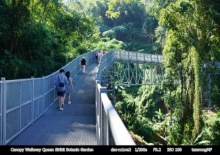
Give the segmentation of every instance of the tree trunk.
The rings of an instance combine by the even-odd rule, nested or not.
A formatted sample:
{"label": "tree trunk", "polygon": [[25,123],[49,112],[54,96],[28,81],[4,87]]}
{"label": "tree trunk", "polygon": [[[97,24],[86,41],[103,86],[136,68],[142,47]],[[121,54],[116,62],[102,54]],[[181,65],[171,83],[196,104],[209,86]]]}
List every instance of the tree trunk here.
{"label": "tree trunk", "polygon": [[192,57],[193,63],[194,67],[193,65],[195,80],[195,85],[194,94],[193,111],[194,128],[193,131],[193,139],[195,139],[200,132],[201,128],[201,117],[200,113],[201,109],[200,100],[200,74],[199,65],[200,67],[199,59],[199,55],[195,48],[192,48],[191,53],[192,51]]}

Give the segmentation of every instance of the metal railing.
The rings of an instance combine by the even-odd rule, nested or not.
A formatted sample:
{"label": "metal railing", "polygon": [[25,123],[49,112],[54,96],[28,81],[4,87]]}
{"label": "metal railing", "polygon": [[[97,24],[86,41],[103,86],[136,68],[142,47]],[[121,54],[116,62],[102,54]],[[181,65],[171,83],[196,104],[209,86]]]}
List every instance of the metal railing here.
{"label": "metal railing", "polygon": [[[5,145],[8,143],[18,135],[30,125],[45,113],[57,100],[56,90],[53,81],[54,77],[59,71],[59,70],[47,76],[39,78],[34,78],[34,77],[26,79],[7,80],[3,77],[1,78],[0,85],[0,145]],[[80,62],[83,55],[87,61],[87,66],[95,62],[94,52],[90,52],[85,54],[81,55],[70,62],[63,67],[62,68],[66,71],[70,71],[72,79],[77,75],[81,68]]]}
{"label": "metal railing", "polygon": [[161,63],[161,61],[165,58],[161,55],[155,54],[144,53],[134,52],[119,50],[114,52],[114,57],[115,61],[122,61],[139,62],[144,62],[157,63]]}
{"label": "metal railing", "polygon": [[98,67],[98,71],[96,77],[96,124],[97,144],[100,145],[136,145],[124,124],[119,116],[112,103],[108,97],[107,92],[107,88],[102,86],[103,81],[103,77],[108,71],[115,61],[128,61],[135,62],[137,61],[159,63],[163,60],[163,56],[161,56],[143,53],[139,53],[124,51],[122,51],[118,50],[120,51],[115,51],[109,52],[101,57],[100,63]]}
{"label": "metal railing", "polygon": [[101,81],[103,74],[107,74],[107,73],[109,69],[113,64],[115,59],[114,54],[118,52],[111,51],[102,56],[98,67],[98,71],[96,75],[96,125],[96,129],[97,145],[135,145],[135,143],[132,138],[124,124],[119,116],[112,103],[108,97],[107,92],[107,88],[101,85],[102,81]]}
{"label": "metal railing", "polygon": [[[40,117],[57,101],[57,97],[55,87],[53,81],[55,75],[58,74],[59,70],[47,76],[39,78],[18,79],[14,80],[7,80],[3,77],[1,78],[0,85],[0,145],[5,145],[13,139]],[[128,131],[117,113],[107,95],[106,87],[102,87],[101,84],[102,74],[106,72],[110,67],[115,60],[124,60],[127,58],[132,58],[133,62],[134,54],[131,52],[111,51],[102,56],[100,63],[98,67],[98,71],[96,75],[96,98],[95,102],[96,106],[96,123],[97,141],[97,145],[135,145],[135,144]],[[70,71],[72,79],[77,75],[81,68],[80,65],[80,59],[84,56],[87,61],[87,66],[95,62],[95,52],[91,52],[81,55],[63,67],[62,68],[66,71]],[[143,56],[139,53],[134,55],[142,61]],[[144,60],[148,59],[147,61],[154,59],[154,55],[150,59],[144,56]],[[157,62],[161,58],[157,56],[155,58]]]}
{"label": "metal railing", "polygon": [[100,84],[100,81],[96,80],[96,123],[97,121],[96,127],[97,145],[135,145],[135,143],[131,137],[131,136],[128,131],[112,104],[107,95],[107,92],[106,87],[102,87]]}

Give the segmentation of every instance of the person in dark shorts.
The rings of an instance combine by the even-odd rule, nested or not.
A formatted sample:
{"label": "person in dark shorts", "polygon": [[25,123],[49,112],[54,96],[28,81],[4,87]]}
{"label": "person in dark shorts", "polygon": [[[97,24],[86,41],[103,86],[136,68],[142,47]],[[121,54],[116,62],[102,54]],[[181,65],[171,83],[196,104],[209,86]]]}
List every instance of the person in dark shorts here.
{"label": "person in dark shorts", "polygon": [[66,78],[64,69],[60,69],[60,73],[59,74],[55,76],[54,81],[54,83],[56,87],[58,99],[58,105],[60,110],[63,110],[64,104],[65,95],[66,91],[66,86],[64,85],[67,85],[69,83],[67,77]]}
{"label": "person in dark shorts", "polygon": [[96,64],[97,62],[98,64],[98,49],[95,53]]}
{"label": "person in dark shorts", "polygon": [[86,63],[85,57],[82,57],[81,62],[81,68],[83,73],[85,73]]}

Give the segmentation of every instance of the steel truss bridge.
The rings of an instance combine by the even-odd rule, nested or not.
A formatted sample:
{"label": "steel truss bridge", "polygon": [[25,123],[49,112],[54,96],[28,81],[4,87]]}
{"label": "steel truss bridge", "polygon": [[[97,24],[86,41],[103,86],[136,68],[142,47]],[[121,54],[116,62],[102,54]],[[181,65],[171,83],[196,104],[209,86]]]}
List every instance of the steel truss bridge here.
{"label": "steel truss bridge", "polygon": [[162,64],[162,60],[164,59],[162,55],[158,55],[145,53],[139,53],[135,52],[123,51],[119,50],[121,51],[115,51],[109,52],[106,54],[102,56],[99,66],[99,68],[96,79],[101,81],[101,85],[108,88],[106,89],[114,93],[115,87],[120,86],[125,86],[148,85],[159,85],[163,79],[164,69]]}
{"label": "steel truss bridge", "polygon": [[140,53],[125,51],[113,51],[115,52],[110,52],[102,57],[99,67],[99,71],[97,75],[97,79],[101,81],[103,86],[107,86],[113,82],[114,82],[114,85],[118,86],[145,85],[155,85],[160,84],[163,79],[164,70],[162,64],[163,56],[161,55],[148,54],[144,53]]}
{"label": "steel truss bridge", "polygon": [[[44,77],[23,79],[7,80],[2,76],[0,83],[0,145],[5,145],[15,139],[14,144],[49,144],[62,145],[67,144],[114,145],[135,145],[135,144],[124,124],[114,108],[114,96],[108,96],[115,94],[115,87],[120,86],[153,85],[159,85],[163,79],[164,69],[162,64],[163,56],[161,55],[115,50],[103,55],[98,66],[95,62],[95,51],[81,55],[61,68],[69,70],[74,81],[76,91],[72,99],[72,104],[66,106],[73,106],[61,112],[57,110],[57,98],[56,91],[53,80],[58,71]],[[81,68],[80,61],[83,56],[87,61],[87,74],[81,74]],[[41,130],[36,126],[31,124],[42,117],[41,122],[46,130]],[[68,127],[61,125],[57,125],[57,122],[51,120],[63,118],[59,123],[62,123],[65,116],[65,123]],[[22,135],[21,133],[31,125],[31,131],[29,130]],[[21,134],[23,138],[17,139],[15,137]],[[208,85],[208,91],[212,85]],[[49,115],[45,114],[48,110]],[[43,126],[38,124],[41,129]],[[66,123],[68,119],[70,124]]]}
{"label": "steel truss bridge", "polygon": [[[109,98],[114,98],[115,92],[115,88],[121,86],[126,86],[149,85],[160,85],[164,77],[164,68],[162,62],[164,58],[162,55],[143,53],[134,52],[119,50],[115,50],[107,53],[106,55],[102,56],[102,58],[99,65],[99,69],[96,78],[98,80],[101,82],[102,87],[106,87],[108,91]],[[210,78],[211,74],[209,72],[207,75],[207,85],[205,89],[201,90],[202,96],[201,100],[204,105],[211,106],[210,93],[211,85]],[[220,75],[220,65],[219,61],[216,65],[217,69],[213,75]],[[177,80],[173,83],[179,85],[181,81]],[[206,66],[202,69],[206,69],[207,65]]]}

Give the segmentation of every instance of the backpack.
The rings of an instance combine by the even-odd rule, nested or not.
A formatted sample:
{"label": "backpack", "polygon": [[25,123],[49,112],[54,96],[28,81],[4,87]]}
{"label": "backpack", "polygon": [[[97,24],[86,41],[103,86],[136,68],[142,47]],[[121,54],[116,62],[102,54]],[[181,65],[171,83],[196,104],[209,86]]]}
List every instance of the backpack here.
{"label": "backpack", "polygon": [[59,87],[64,87],[64,83],[62,81],[61,83],[60,76],[58,75],[60,83],[59,81]]}

